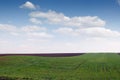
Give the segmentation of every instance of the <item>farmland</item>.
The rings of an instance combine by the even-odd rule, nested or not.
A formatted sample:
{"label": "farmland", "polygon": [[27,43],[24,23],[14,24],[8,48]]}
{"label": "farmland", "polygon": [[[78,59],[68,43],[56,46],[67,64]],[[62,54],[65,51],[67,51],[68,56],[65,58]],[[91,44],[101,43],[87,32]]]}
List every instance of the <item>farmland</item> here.
{"label": "farmland", "polygon": [[0,56],[0,80],[3,78],[6,78],[6,80],[120,80],[120,55],[116,54],[111,54],[113,53],[108,54],[102,53],[95,54],[89,53],[90,54],[85,54],[76,56],[64,57],[50,57],[32,56],[20,56],[16,55],[8,56]]}

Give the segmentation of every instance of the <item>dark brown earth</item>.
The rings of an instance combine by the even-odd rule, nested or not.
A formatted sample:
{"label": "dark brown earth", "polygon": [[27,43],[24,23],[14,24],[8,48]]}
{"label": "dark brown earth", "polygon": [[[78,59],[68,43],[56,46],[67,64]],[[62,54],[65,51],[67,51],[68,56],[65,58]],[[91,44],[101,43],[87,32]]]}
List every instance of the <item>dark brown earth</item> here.
{"label": "dark brown earth", "polygon": [[20,78],[18,77],[16,78],[4,76],[0,76],[0,80],[34,80],[31,78]]}
{"label": "dark brown earth", "polygon": [[84,53],[41,53],[43,54],[39,53],[41,54],[35,53],[33,53],[29,54],[31,53],[27,54],[28,53],[24,54],[20,54],[14,53],[16,54],[0,54],[0,56],[14,56],[12,55],[17,56],[21,56],[19,55],[23,56],[21,55],[26,56],[37,56],[50,57],[63,57],[76,56],[86,54]]}

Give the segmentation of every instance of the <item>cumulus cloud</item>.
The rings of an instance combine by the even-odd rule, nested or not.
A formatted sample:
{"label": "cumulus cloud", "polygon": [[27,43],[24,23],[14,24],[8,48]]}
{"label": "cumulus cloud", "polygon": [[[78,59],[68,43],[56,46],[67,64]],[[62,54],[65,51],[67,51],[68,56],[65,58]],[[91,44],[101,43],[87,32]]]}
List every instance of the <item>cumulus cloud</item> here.
{"label": "cumulus cloud", "polygon": [[59,27],[58,29],[52,31],[54,32],[67,35],[85,37],[83,36],[90,37],[118,37],[120,36],[120,32],[111,30],[112,29],[108,29],[104,27],[106,23],[106,22],[97,16],[74,16],[72,17],[66,16],[62,13],[58,13],[54,11],[50,10],[46,12],[40,11],[35,11],[31,13],[30,12],[30,17],[33,18],[37,19],[36,20],[36,21],[43,20],[43,22],[48,22],[44,24],[48,24],[52,25],[51,24],[60,26],[64,26],[63,27]]}
{"label": "cumulus cloud", "polygon": [[36,32],[41,31],[45,31],[48,30],[44,27],[42,27],[34,25],[28,25],[23,27],[22,26],[21,30],[27,32]]}
{"label": "cumulus cloud", "polygon": [[106,37],[106,38],[110,37],[114,38],[112,37],[120,37],[120,32],[111,30],[112,29],[100,28],[85,28],[87,29],[83,29],[77,30],[78,32],[83,34],[86,35],[94,37]]}
{"label": "cumulus cloud", "polygon": [[44,27],[42,27],[34,25],[28,26],[30,25],[26,26],[25,26],[21,28],[21,31],[23,31],[26,37],[33,38],[40,38],[38,39],[43,38],[52,38],[54,36],[49,33],[47,33],[47,29]]}
{"label": "cumulus cloud", "polygon": [[25,26],[21,28],[21,31],[24,32],[24,35],[29,38],[35,38],[33,39],[37,38],[39,39],[42,38],[40,39],[45,38],[52,38],[54,36],[49,33],[47,33],[47,29],[45,27],[35,26],[37,25],[32,25],[30,26]]}
{"label": "cumulus cloud", "polygon": [[48,30],[44,27],[33,25],[28,25],[20,27],[17,27],[13,25],[5,24],[0,24],[0,29],[1,31],[14,32],[24,32],[22,31],[27,32],[32,32],[41,31],[45,31]]}
{"label": "cumulus cloud", "polygon": [[15,36],[19,36],[20,34],[17,32],[10,32],[11,35]]}
{"label": "cumulus cloud", "polygon": [[54,36],[50,33],[48,33],[46,28],[44,27],[42,27],[34,25],[29,25],[21,27],[17,27],[12,25],[6,24],[0,24],[0,31],[4,31],[8,34],[10,34],[14,36],[20,36],[25,37],[23,36],[27,37],[31,37],[32,39],[32,37],[41,39],[40,38],[42,39],[43,38],[51,38]]}
{"label": "cumulus cloud", "polygon": [[55,12],[55,11],[50,10],[46,12],[40,11],[36,11],[32,12],[29,14],[31,18],[32,20],[33,18],[33,22],[31,19],[31,22],[35,23],[39,23],[40,20],[42,20],[42,22],[47,22],[42,24],[46,24],[51,25],[52,23],[53,27],[55,25],[62,26],[64,27],[59,27],[58,29],[54,30],[53,31],[53,32],[67,35],[76,36],[85,37],[83,36],[90,37],[107,37],[105,38],[110,37],[120,37],[120,32],[116,31],[114,31],[110,29],[105,28],[106,23],[107,22],[97,16],[75,16],[71,17],[67,16],[62,13]]}
{"label": "cumulus cloud", "polygon": [[60,28],[54,31],[54,32],[59,33],[64,35],[65,34],[73,36],[77,36],[84,37],[84,36],[89,37],[105,37],[103,38],[107,37],[106,38],[110,37],[114,38],[112,37],[120,37],[120,32],[116,31],[113,31],[109,29],[107,29],[103,27],[94,27],[92,28],[84,28],[80,29],[66,28]]}
{"label": "cumulus cloud", "polygon": [[30,22],[34,23],[35,24],[41,24],[43,23],[39,20],[35,18],[30,18]]}
{"label": "cumulus cloud", "polygon": [[32,3],[29,1],[26,2],[20,6],[20,8],[24,8],[34,10],[36,9],[36,6]]}
{"label": "cumulus cloud", "polygon": [[[97,16],[74,16],[70,17],[65,15],[65,14],[50,10],[46,12],[42,11],[34,11],[29,14],[30,17],[29,21],[33,23],[34,25],[19,26],[19,27],[13,25],[5,24],[0,24],[0,32],[3,31],[5,32],[5,38],[3,37],[1,37],[0,42],[0,52],[44,52],[86,52],[95,51],[93,52],[100,51],[120,51],[119,46],[120,48],[120,32],[105,28],[106,22],[106,21]],[[34,10],[38,9],[37,6],[32,3],[28,1],[27,2],[20,6],[20,8],[24,8]],[[39,25],[47,25],[47,27],[42,27]],[[11,36],[6,34],[7,33],[13,35],[11,38]],[[50,27],[53,26],[53,27],[51,28],[47,28]],[[117,1],[120,3],[120,0]],[[61,39],[61,35],[63,35],[62,37]],[[56,27],[55,28],[54,26],[58,26]],[[3,33],[2,36],[4,35]],[[52,38],[52,42],[51,40]],[[91,46],[92,44],[92,48]]]}
{"label": "cumulus cloud", "polygon": [[48,12],[37,11],[30,13],[30,17],[35,18],[43,19],[47,21],[49,22],[47,23],[60,25],[64,26],[77,27],[101,27],[105,26],[106,22],[98,17],[99,16],[78,16],[70,17],[66,16],[62,13],[58,13],[54,11],[49,10]]}
{"label": "cumulus cloud", "polygon": [[52,35],[51,35],[45,32],[33,32],[31,33],[31,32],[26,34],[30,37],[35,37],[40,38],[38,37],[43,38],[52,38],[54,36]]}
{"label": "cumulus cloud", "polygon": [[3,31],[7,31],[11,32],[16,31],[16,27],[12,25],[6,24],[0,24],[0,30]]}
{"label": "cumulus cloud", "polygon": [[65,35],[76,36],[80,35],[78,34],[80,33],[75,32],[77,31],[71,28],[67,28],[69,27],[65,28],[67,27],[63,28],[65,27],[61,28],[59,28],[55,30],[53,30],[53,32],[58,33]]}

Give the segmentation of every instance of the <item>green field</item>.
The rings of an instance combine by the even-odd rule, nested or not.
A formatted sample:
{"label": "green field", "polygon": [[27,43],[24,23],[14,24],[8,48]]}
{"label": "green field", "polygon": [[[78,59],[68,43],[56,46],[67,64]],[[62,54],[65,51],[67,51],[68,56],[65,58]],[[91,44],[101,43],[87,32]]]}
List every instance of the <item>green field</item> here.
{"label": "green field", "polygon": [[0,76],[1,78],[6,77],[7,79],[5,80],[120,80],[120,55],[116,54],[102,54],[104,53],[98,54],[94,54],[88,53],[90,54],[79,55],[81,56],[65,57],[48,57],[30,56],[1,56],[0,59]]}

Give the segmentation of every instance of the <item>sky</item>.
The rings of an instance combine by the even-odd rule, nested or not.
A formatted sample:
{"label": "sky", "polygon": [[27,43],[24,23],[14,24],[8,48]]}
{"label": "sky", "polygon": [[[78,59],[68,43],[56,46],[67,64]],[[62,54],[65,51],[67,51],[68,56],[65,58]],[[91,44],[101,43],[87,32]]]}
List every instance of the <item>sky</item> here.
{"label": "sky", "polygon": [[120,21],[120,0],[0,0],[0,49],[0,53],[69,53],[76,52],[74,53],[87,52],[120,52]]}

